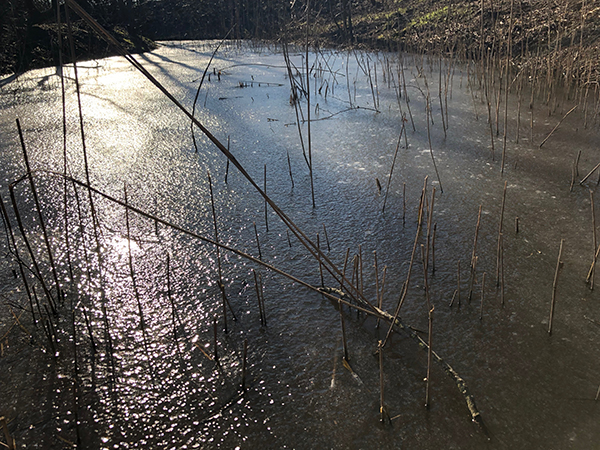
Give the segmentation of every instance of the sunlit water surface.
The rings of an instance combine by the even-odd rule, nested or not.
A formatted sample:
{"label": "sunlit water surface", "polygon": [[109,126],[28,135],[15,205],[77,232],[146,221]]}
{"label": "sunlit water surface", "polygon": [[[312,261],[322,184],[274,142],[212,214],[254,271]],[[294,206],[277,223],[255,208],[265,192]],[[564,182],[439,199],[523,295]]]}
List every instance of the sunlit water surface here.
{"label": "sunlit water surface", "polygon": [[[61,85],[55,69],[33,71],[2,85],[0,95],[2,199],[9,204],[8,185],[25,172],[15,121],[19,117],[54,247],[61,280],[75,305],[79,387],[79,430],[84,448],[400,448],[413,449],[594,448],[600,441],[600,407],[594,399],[600,382],[600,298],[584,283],[593,254],[590,190],[596,190],[596,176],[570,192],[571,164],[580,149],[580,179],[598,162],[598,128],[595,122],[584,130],[581,116],[571,115],[542,149],[537,146],[572,105],[561,105],[552,117],[541,102],[535,104],[533,132],[528,108],[521,111],[520,140],[516,145],[517,97],[510,96],[505,174],[501,176],[502,118],[492,160],[487,111],[479,90],[470,91],[466,66],[442,61],[442,97],[449,107],[442,122],[438,85],[440,61],[404,55],[405,91],[397,54],[311,52],[311,149],[316,207],[312,205],[310,178],[299,135],[284,58],[278,50],[246,45],[226,45],[218,51],[196,99],[196,117],[229,149],[262,188],[266,169],[266,193],[315,241],[341,270],[349,249],[348,278],[353,278],[353,256],[361,253],[364,295],[376,303],[375,251],[380,287],[385,266],[383,308],[393,313],[407,274],[417,226],[417,208],[426,175],[428,203],[434,186],[435,258],[428,277],[433,313],[433,348],[469,385],[487,430],[472,422],[467,406],[454,381],[437,364],[432,367],[430,408],[424,408],[427,355],[407,334],[394,333],[383,351],[384,400],[392,422],[381,425],[378,341],[386,336],[387,325],[344,308],[349,360],[356,377],[344,368],[340,314],[331,300],[225,250],[220,253],[225,291],[237,321],[228,310],[226,334],[215,247],[131,211],[128,224],[124,208],[102,197],[93,197],[99,225],[94,232],[87,191],[68,186],[69,248],[64,239],[64,186],[60,176],[47,171],[64,172]],[[257,233],[262,260],[318,287],[321,282],[318,262],[295,240],[270,208],[265,221],[264,200],[198,129],[195,150],[189,119],[124,59],[112,58],[79,64],[83,125],[91,185],[121,201],[126,187],[129,204],[184,229],[214,239],[214,229],[208,178],[210,171],[220,242],[258,257]],[[76,439],[72,390],[73,364],[72,321],[66,307],[55,323],[63,350],[56,361],[40,352],[11,376],[19,380],[11,405],[14,437],[28,448],[59,448]],[[158,50],[135,58],[191,111],[199,82],[216,42],[163,43]],[[68,169],[74,178],[86,181],[73,67],[65,68]],[[404,322],[426,332],[428,324],[421,254],[417,250],[408,297],[399,314]],[[14,190],[42,260],[46,256],[29,186],[23,182]],[[496,286],[496,254],[503,187],[508,182],[503,227],[505,295]],[[552,336],[547,334],[554,273],[561,239],[565,238]],[[477,247],[477,276],[469,302],[469,266],[480,204],[482,208]],[[261,325],[253,269],[262,277],[267,326]],[[426,121],[427,88],[432,102],[431,144],[439,172],[438,181],[431,158]],[[34,373],[45,373],[44,396],[27,383]],[[382,209],[402,123],[407,131],[400,141],[384,213]],[[461,303],[449,306],[457,287],[457,261],[461,261]],[[246,391],[240,390],[245,339],[247,343]],[[217,319],[219,364],[215,364],[213,321]],[[302,71],[303,54],[291,52],[292,63]],[[300,127],[308,155],[308,126],[304,120]],[[101,242],[101,270],[98,266],[96,234]],[[486,272],[485,295],[481,309],[482,272]],[[36,347],[47,345],[40,329]],[[31,410],[48,410],[39,421]],[[300,119],[307,118],[305,98]],[[326,273],[324,285],[334,283]]]}

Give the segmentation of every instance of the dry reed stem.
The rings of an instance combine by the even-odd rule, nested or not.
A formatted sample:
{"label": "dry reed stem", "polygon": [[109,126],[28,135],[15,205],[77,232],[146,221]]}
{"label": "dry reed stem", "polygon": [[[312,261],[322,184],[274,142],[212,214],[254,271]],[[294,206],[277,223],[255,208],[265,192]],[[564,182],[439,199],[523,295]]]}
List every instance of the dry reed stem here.
{"label": "dry reed stem", "polygon": [[581,186],[596,170],[600,167],[600,163],[599,163],[581,180],[579,183]]}
{"label": "dry reed stem", "polygon": [[475,272],[476,268],[476,264],[477,258],[476,253],[481,219],[482,205],[479,206],[478,217],[475,232],[474,241],[471,259],[470,268],[469,290],[468,301],[470,302],[472,297],[472,293],[474,281],[476,274]]}
{"label": "dry reed stem", "polygon": [[437,188],[433,187],[429,207],[427,222],[426,248],[425,261],[425,270],[427,271],[429,267],[429,256],[431,245],[432,220],[433,212],[436,189]]}
{"label": "dry reed stem", "polygon": [[505,206],[506,195],[507,185],[507,181],[505,181],[501,205],[500,218],[498,236],[497,252],[496,271],[496,285],[499,286],[500,280],[499,282],[500,272],[500,264],[501,242],[501,237],[503,229],[503,222]]}
{"label": "dry reed stem", "polygon": [[[323,267],[322,264],[319,254],[317,254],[317,258],[318,260],[320,277],[321,283],[321,287],[325,287],[324,286]],[[320,248],[320,237],[318,232],[316,236],[317,244],[317,248],[321,249]]]}
{"label": "dry reed stem", "polygon": [[398,138],[397,144],[394,155],[386,188],[386,192],[384,197],[384,201],[382,209],[382,215],[385,211],[385,208],[387,201],[390,186],[394,168],[398,152],[400,145],[402,135],[405,130],[405,125],[403,121],[399,137]]}
{"label": "dry reed stem", "polygon": [[561,260],[564,239],[561,239],[558,257],[555,272],[552,290],[552,297],[550,313],[548,327],[548,335],[552,334],[553,316],[554,316],[555,306],[557,287],[558,278],[560,270],[563,264]]}
{"label": "dry reed stem", "polygon": [[540,143],[539,148],[541,148],[546,142],[554,133],[565,119],[566,119],[568,115],[572,113],[579,105],[575,105],[572,109],[567,112],[553,129],[544,140]]}
{"label": "dry reed stem", "polygon": [[349,360],[348,355],[348,350],[346,336],[345,323],[342,308],[342,303],[341,299],[338,299],[338,307],[340,316],[342,333],[343,349],[344,356],[343,357],[344,361],[348,361]]}
{"label": "dry reed stem", "polygon": [[377,350],[379,358],[380,385],[380,422],[385,424],[386,415],[387,417],[386,409],[384,401],[384,383],[383,360],[383,347],[382,342],[380,339],[378,342],[378,350]]}
{"label": "dry reed stem", "polygon": [[428,313],[428,342],[427,346],[428,354],[428,360],[426,380],[426,394],[425,407],[429,409],[430,403],[430,385],[431,369],[431,365],[433,353],[432,347],[433,327],[433,313],[435,308],[430,305]]}
{"label": "dry reed stem", "polygon": [[258,251],[259,255],[259,259],[263,260],[262,259],[262,256],[260,244],[259,237],[256,224],[257,223],[253,222],[253,226],[254,228],[257,246]]}
{"label": "dry reed stem", "polygon": [[[289,172],[291,183],[291,187],[293,191],[294,188],[294,183],[292,171],[290,158],[289,151],[287,151],[287,159]],[[229,165],[229,158],[228,160],[227,159]]]}
{"label": "dry reed stem", "polygon": [[[380,310],[381,308],[381,300],[379,282],[378,264],[377,257],[377,252],[373,251],[374,258],[375,280],[376,296],[377,306]],[[377,329],[379,326],[379,319],[376,324]]]}
{"label": "dry reed stem", "polygon": [[480,313],[480,320],[484,319],[483,318],[483,306],[484,302],[485,288],[486,272],[484,272],[482,276],[481,294]]}

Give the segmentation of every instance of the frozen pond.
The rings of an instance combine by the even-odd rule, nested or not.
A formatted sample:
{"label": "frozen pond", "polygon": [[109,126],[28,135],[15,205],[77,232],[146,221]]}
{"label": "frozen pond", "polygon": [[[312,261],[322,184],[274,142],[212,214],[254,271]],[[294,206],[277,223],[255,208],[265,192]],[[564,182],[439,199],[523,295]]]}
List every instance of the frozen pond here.
{"label": "frozen pond", "polygon": [[[590,190],[596,192],[598,175],[578,183],[600,160],[596,105],[591,99],[567,118],[541,149],[539,145],[576,101],[561,101],[552,115],[536,96],[531,123],[527,85],[520,113],[515,92],[509,98],[506,156],[502,175],[503,103],[492,158],[486,101],[471,68],[455,61],[382,53],[320,51],[310,53],[310,155],[306,97],[294,107],[287,67],[281,50],[252,44],[228,44],[217,52],[195,104],[195,116],[237,159],[273,201],[323,252],[375,306],[381,292],[382,309],[394,315],[416,248],[407,295],[398,316],[427,342],[428,312],[420,244],[435,243],[428,253],[428,292],[433,307],[433,349],[466,381],[485,426],[474,423],[464,398],[453,379],[435,361],[431,367],[430,406],[425,409],[427,354],[406,332],[393,331],[383,350],[384,402],[392,422],[380,423],[380,376],[377,342],[386,338],[388,322],[342,307],[351,373],[345,366],[340,314],[336,302],[250,259],[200,240],[215,239],[210,174],[219,241],[314,286],[340,287],[293,235],[257,191],[198,128],[193,139],[190,120],[122,57],[88,62],[78,65],[86,154],[91,185],[111,199],[63,180],[64,166],[61,83],[55,69],[36,70],[0,84],[0,193],[7,208],[22,258],[30,262],[11,204],[8,185],[26,173],[15,118],[20,120],[57,267],[57,276],[67,295],[57,302],[58,315],[43,312],[47,301],[33,270],[25,272],[42,305],[34,308],[34,324],[29,301],[8,268],[19,268],[10,256],[8,232],[2,225],[3,303],[23,307],[22,322],[32,337],[12,328],[0,364],[10,368],[10,381],[1,385],[0,398],[16,443],[31,448],[62,448],[79,434],[83,448],[397,448],[416,449],[593,448],[600,440],[598,389],[600,382],[600,298],[585,280],[595,253]],[[156,51],[135,58],[189,110],[216,42],[164,42]],[[67,173],[85,184],[86,176],[73,67],[65,68]],[[56,290],[31,190],[26,179],[15,187],[15,198],[50,291]],[[299,86],[306,87],[303,52],[290,48],[291,70]],[[552,334],[547,331],[558,252],[564,238]],[[427,176],[423,228],[415,247],[420,197]],[[505,181],[501,266],[497,265],[499,227]],[[262,324],[254,275],[262,284],[266,325]],[[245,340],[247,344],[246,390],[240,390]],[[572,164],[580,150],[579,173],[571,192]],[[475,277],[470,272],[479,208]],[[124,211],[124,185],[128,204],[152,216]],[[8,332],[15,319],[7,312],[0,333]],[[219,272],[228,304],[225,328]],[[214,320],[217,324],[218,364],[214,360]],[[308,159],[312,159],[315,207],[312,198]],[[455,293],[459,261],[461,282],[460,303]],[[45,333],[57,335],[54,351]],[[427,211],[435,194],[429,229]],[[427,121],[428,92],[432,120]]]}

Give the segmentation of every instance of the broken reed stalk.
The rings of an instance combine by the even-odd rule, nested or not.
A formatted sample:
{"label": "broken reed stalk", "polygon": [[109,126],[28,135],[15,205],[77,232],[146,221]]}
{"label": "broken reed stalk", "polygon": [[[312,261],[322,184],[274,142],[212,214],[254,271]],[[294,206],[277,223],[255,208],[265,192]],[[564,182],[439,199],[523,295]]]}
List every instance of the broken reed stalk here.
{"label": "broken reed stalk", "polygon": [[432,347],[433,325],[433,313],[435,308],[430,304],[428,312],[428,343],[427,347],[428,353],[428,359],[426,381],[426,394],[425,407],[429,409],[430,403],[430,387],[431,365],[433,353]]}
{"label": "broken reed stalk", "polygon": [[476,268],[479,256],[476,256],[473,265],[471,269],[471,276],[469,282],[469,288],[468,301],[470,305],[470,303],[472,299],[473,291],[476,281]]}
{"label": "broken reed stalk", "polygon": [[342,275],[343,275],[340,281],[340,290],[343,291],[343,283],[344,283],[347,266],[349,256],[350,248],[348,247],[346,252],[344,261]]}
{"label": "broken reed stalk", "polygon": [[575,105],[572,109],[567,112],[553,129],[544,140],[540,143],[539,148],[541,148],[546,142],[554,133],[565,119],[566,119],[568,115],[572,113],[579,105]]}
{"label": "broken reed stalk", "polygon": [[394,155],[386,188],[386,192],[384,197],[384,201],[382,209],[382,215],[385,211],[386,204],[392,177],[394,168],[395,166],[396,160],[400,145],[402,135],[405,130],[405,124],[406,123],[402,122],[402,127],[398,139],[397,144]]}
{"label": "broken reed stalk", "polygon": [[308,167],[310,166],[307,156],[303,137],[302,132],[298,103],[299,105],[299,101],[298,88],[294,75],[292,71],[292,65],[291,61],[289,57],[289,53],[287,43],[285,43],[282,48],[288,74],[288,78],[290,81],[291,94],[290,95],[290,103],[294,106],[296,118],[296,123],[302,149],[303,156]]}
{"label": "broken reed stalk", "polygon": [[[306,235],[261,189],[244,168],[219,140],[182,105],[174,96],[127,51],[101,26],[82,8],[73,0],[65,0],[67,5],[79,15],[101,37],[115,48],[118,54],[123,56],[153,84],[203,132],[206,136],[231,162],[249,182],[252,186],[268,203],[289,229],[312,256],[316,257],[317,250],[315,244]],[[340,281],[341,272],[325,254],[320,255],[326,263],[325,267],[336,281]],[[373,311],[375,306],[370,304],[354,286],[346,285],[347,292],[351,297],[360,298],[368,304]],[[83,185],[87,188],[91,196],[92,189],[88,177],[87,183]]]}
{"label": "broken reed stalk", "polygon": [[263,260],[262,259],[262,256],[260,244],[259,237],[256,224],[257,223],[253,222],[253,226],[254,228],[257,246],[258,251],[259,255],[259,259]]}
{"label": "broken reed stalk", "polygon": [[425,265],[424,270],[428,271],[429,267],[429,256],[431,244],[432,220],[433,212],[436,189],[437,188],[433,187],[429,207],[427,222],[426,248],[425,259]]}
{"label": "broken reed stalk", "polygon": [[344,361],[348,361],[349,360],[348,353],[347,341],[346,337],[345,322],[343,314],[342,305],[342,303],[340,299],[338,299],[338,308],[340,316],[342,333],[343,351],[343,357]]}
{"label": "broken reed stalk", "polygon": [[482,276],[481,295],[480,314],[480,320],[484,319],[483,318],[483,308],[484,300],[485,288],[486,272],[484,272]]}
{"label": "broken reed stalk", "polygon": [[428,310],[431,308],[431,304],[430,297],[428,282],[427,271],[427,265],[426,260],[425,249],[423,244],[420,245],[421,251],[422,262],[424,273],[424,285],[425,289],[426,299]]}
{"label": "broken reed stalk", "polygon": [[501,237],[503,229],[503,219],[504,215],[506,194],[507,186],[507,181],[505,181],[501,205],[500,218],[498,236],[497,252],[496,281],[496,285],[499,286],[500,281],[499,276],[500,278],[500,264],[501,242]]}
{"label": "broken reed stalk", "polygon": [[[320,277],[321,283],[321,287],[325,287],[324,286],[323,268],[320,256],[320,254],[317,254],[317,256],[319,267]],[[317,248],[320,249],[320,238],[319,233],[317,233],[316,238],[317,244]]]}
{"label": "broken reed stalk", "polygon": [[387,416],[386,412],[386,408],[384,402],[384,383],[383,360],[383,347],[382,342],[380,339],[378,342],[378,350],[377,350],[379,358],[380,385],[380,419],[381,423],[385,423],[386,416]]}
{"label": "broken reed stalk", "polygon": [[572,166],[572,176],[571,180],[570,187],[569,191],[572,192],[573,190],[575,180],[576,176],[575,159]]}
{"label": "broken reed stalk", "polygon": [[362,246],[363,245],[359,244],[359,253],[358,255],[359,271],[357,279],[357,286],[359,287],[359,291],[362,295],[364,291],[363,276],[363,265],[362,250]]}
{"label": "broken reed stalk", "polygon": [[62,296],[55,263],[51,246],[41,208],[39,199],[33,178],[30,165],[27,151],[20,123],[19,119],[17,117],[16,121],[19,137],[23,153],[24,161],[26,166],[27,174],[37,211],[44,240],[47,250],[53,277],[57,291],[57,298],[61,299]]}
{"label": "broken reed stalk", "polygon": [[594,272],[596,263],[599,255],[600,253],[600,247],[599,245],[594,256],[594,260],[593,260],[590,268],[587,275],[586,279],[586,283],[589,282],[593,272]]}
{"label": "broken reed stalk", "polygon": [[[292,171],[290,158],[289,151],[287,151],[287,159],[289,172],[291,183],[291,187],[293,191],[294,188],[294,183]],[[228,160],[227,159],[229,165],[229,158]]]}
{"label": "broken reed stalk", "polygon": [[557,285],[559,273],[562,266],[561,258],[562,254],[564,239],[561,239],[557,261],[554,278],[552,292],[552,297],[550,313],[548,327],[548,334],[551,335],[552,331],[553,319],[555,308],[556,295],[557,289]]}
{"label": "broken reed stalk", "polygon": [[[461,300],[461,287],[460,266],[460,260],[458,260],[457,263],[457,288],[455,292],[457,301],[458,308],[460,308]],[[454,301],[454,296],[450,304],[450,308],[453,305]]]}
{"label": "broken reed stalk", "polygon": [[579,183],[581,186],[596,170],[600,167],[600,163],[599,163],[581,180]]}
{"label": "broken reed stalk", "polygon": [[384,295],[385,289],[386,277],[387,269],[387,265],[385,265],[383,271],[382,280],[380,290],[380,294],[381,304],[380,309],[382,309]]}
{"label": "broken reed stalk", "polygon": [[[230,161],[231,160],[227,159],[226,166],[225,180],[225,184],[228,184],[228,175],[229,171]],[[230,151],[230,137],[228,134],[227,147],[228,151]],[[193,125],[192,123],[192,127],[193,129]]]}
{"label": "broken reed stalk", "polygon": [[[429,119],[427,119],[427,131],[430,153],[431,157],[435,171],[438,182],[440,186],[440,192],[443,193],[443,189],[439,173],[436,162],[434,157],[431,139],[430,124]],[[430,118],[433,120],[431,113],[430,98],[429,93],[427,96],[427,107],[426,105],[427,113],[427,118]]]}
{"label": "broken reed stalk", "polygon": [[[374,258],[374,262],[376,289],[376,294],[377,306],[380,310],[382,308],[381,304],[381,300],[379,284],[378,264],[377,257],[377,252],[373,250]],[[378,319],[376,324],[376,328],[379,328],[379,319]]]}
{"label": "broken reed stalk", "polygon": [[438,83],[438,96],[440,104],[442,123],[444,134],[444,138],[448,137],[447,136],[447,128],[446,121],[444,113],[444,106],[442,94],[442,55],[440,51],[439,58]]}
{"label": "broken reed stalk", "polygon": [[[353,259],[352,260],[352,274],[350,282],[351,285],[355,286],[358,286],[358,255],[354,255]],[[356,281],[356,285],[355,284],[355,279]]]}
{"label": "broken reed stalk", "polygon": [[478,240],[478,235],[480,227],[482,209],[482,205],[479,206],[478,216],[475,233],[471,261],[470,267],[469,292],[468,299],[470,303],[472,297],[472,293],[476,267],[476,252]]}

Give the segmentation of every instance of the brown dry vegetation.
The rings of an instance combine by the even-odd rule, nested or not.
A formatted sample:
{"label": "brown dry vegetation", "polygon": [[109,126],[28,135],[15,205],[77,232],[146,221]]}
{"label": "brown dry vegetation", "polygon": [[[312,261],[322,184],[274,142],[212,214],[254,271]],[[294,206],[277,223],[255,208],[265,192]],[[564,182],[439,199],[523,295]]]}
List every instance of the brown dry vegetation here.
{"label": "brown dry vegetation", "polygon": [[[456,56],[467,59],[491,59],[497,67],[509,55],[512,67],[534,67],[538,76],[550,75],[554,78],[562,78],[564,85],[596,84],[600,78],[600,0],[536,0],[466,1],[450,2],[427,0],[299,0],[290,3],[282,0],[233,0],[216,4],[205,0],[141,1],[94,0],[81,3],[134,53],[153,49],[151,42],[141,36],[157,40],[217,38],[226,34],[230,28],[234,38],[255,38],[304,42],[307,16],[310,24],[311,42],[318,46],[359,47],[374,49],[403,50]],[[1,7],[0,73],[20,72],[30,68],[58,64],[56,14],[50,9],[40,12],[39,5],[52,2],[33,2],[25,0],[10,0]],[[75,35],[78,56],[89,59],[109,55],[112,51],[83,25],[75,23]]]}
{"label": "brown dry vegetation", "polygon": [[[489,58],[503,58],[511,54],[513,66],[532,65],[541,70],[540,75],[550,69],[554,75],[561,75],[576,83],[595,83],[599,80],[600,68],[600,3],[596,0],[543,0],[461,1],[457,2],[389,0],[385,1],[353,2],[352,30],[344,28],[339,14],[322,9],[314,12],[310,19],[315,40],[321,46],[340,45],[350,45],[390,50],[400,49],[419,52],[453,55],[474,59]],[[289,30],[305,30],[305,16]],[[511,45],[508,49],[508,36],[511,35]],[[298,41],[302,41],[302,35],[295,35]],[[511,23],[511,5],[513,10],[513,18]]]}

